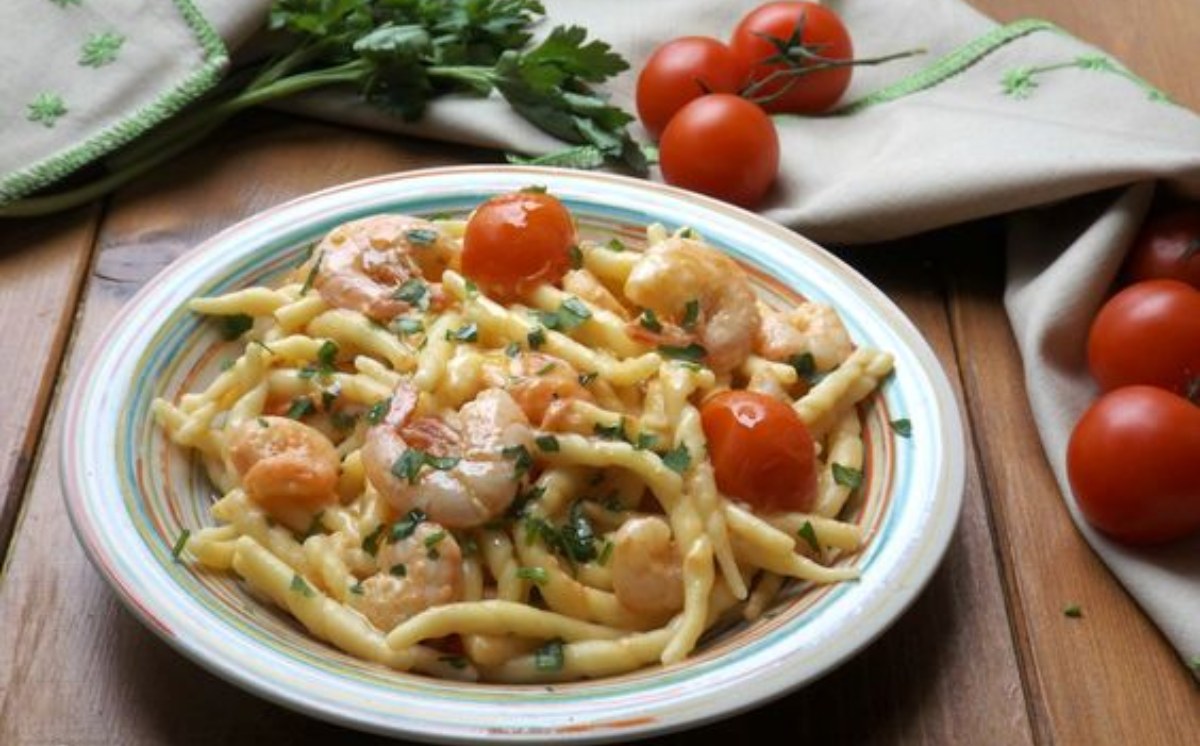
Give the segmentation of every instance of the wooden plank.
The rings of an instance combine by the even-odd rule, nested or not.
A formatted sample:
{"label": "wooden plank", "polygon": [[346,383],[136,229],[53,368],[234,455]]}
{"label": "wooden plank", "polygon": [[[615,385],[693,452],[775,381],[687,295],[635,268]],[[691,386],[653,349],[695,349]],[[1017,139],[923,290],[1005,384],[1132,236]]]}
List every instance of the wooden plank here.
{"label": "wooden plank", "polygon": [[0,408],[0,560],[5,556],[45,417],[47,404],[55,385],[64,346],[75,313],[78,296],[90,258],[100,211],[97,205],[50,218],[0,222],[0,315],[5,333],[0,334],[0,358],[5,364],[5,405]]}
{"label": "wooden plank", "polygon": [[[979,240],[970,241],[974,257],[950,264],[951,312],[960,359],[974,362],[962,367],[972,426],[982,447],[982,467],[1009,593],[1013,620],[1036,732],[1048,742],[1102,744],[1190,743],[1200,729],[1195,684],[1169,645],[1076,531],[1042,451],[1027,402],[1020,360],[1001,301],[1004,275],[996,225],[980,228]],[[1079,620],[1065,616],[1064,607],[1078,603],[1084,615]]]}
{"label": "wooden plank", "polygon": [[[0,601],[0,742],[101,742],[152,743],[172,741],[251,743],[266,738],[313,742],[346,736],[341,730],[289,712],[217,680],[171,650],[125,612],[83,558],[61,513],[56,474],[57,433],[47,442]],[[979,480],[972,469],[963,523],[945,563],[926,591],[895,628],[844,667],[813,686],[769,706],[712,727],[713,733],[790,733],[824,741],[940,743],[978,739],[1016,743],[1031,742]],[[210,147],[179,166],[190,178],[148,183],[117,200],[101,234],[101,249],[71,361],[77,363],[110,315],[169,258],[239,217],[303,191],[361,175],[454,160],[460,153],[299,123]],[[942,292],[925,283],[925,271],[906,254],[904,260],[877,264],[868,256],[861,262],[899,298],[952,369],[954,358]],[[70,702],[74,717],[62,718],[63,702]]]}

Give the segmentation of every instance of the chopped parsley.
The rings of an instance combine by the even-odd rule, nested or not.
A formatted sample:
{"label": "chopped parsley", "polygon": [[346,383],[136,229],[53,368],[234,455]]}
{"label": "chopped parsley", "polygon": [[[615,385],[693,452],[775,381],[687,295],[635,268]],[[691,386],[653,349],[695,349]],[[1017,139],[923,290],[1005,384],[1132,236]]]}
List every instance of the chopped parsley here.
{"label": "chopped parsley", "polygon": [[535,372],[535,375],[541,376],[545,375],[550,372],[556,367],[556,363],[553,361],[547,363]]}
{"label": "chopped parsley", "polygon": [[595,380],[598,376],[598,372],[589,372],[578,375],[578,380],[581,386],[587,386]]}
{"label": "chopped parsley", "polygon": [[625,431],[625,420],[622,416],[615,425],[605,425],[598,422],[594,424],[593,429],[594,434],[602,439],[606,440],[623,441],[628,442],[628,437]]}
{"label": "chopped parsley", "polygon": [[816,366],[814,356],[809,351],[788,357],[787,363],[793,367],[799,377],[811,383],[815,380],[816,374]]}
{"label": "chopped parsley", "polygon": [[295,420],[299,420],[305,416],[314,412],[316,408],[312,400],[305,396],[294,398],[284,416]]}
{"label": "chopped parsley", "polygon": [[318,253],[312,266],[307,274],[299,295],[304,296],[312,287],[323,260],[323,252]]}
{"label": "chopped parsley", "polygon": [[438,237],[438,231],[431,229],[421,228],[406,231],[405,236],[408,243],[415,247],[419,247],[423,248],[433,245],[436,241]]}
{"label": "chopped parsley", "polygon": [[523,187],[519,191],[523,193],[540,194],[544,194],[548,191],[545,185],[534,184]]}
{"label": "chopped parsley", "polygon": [[536,327],[527,334],[527,339],[530,349],[536,350],[546,343],[546,337],[545,330],[541,327]]}
{"label": "chopped parsley", "polygon": [[175,561],[179,560],[190,537],[191,533],[189,529],[184,528],[181,532],[174,545],[172,551],[172,557]]}
{"label": "chopped parsley", "polygon": [[680,237],[687,239],[698,239],[699,237],[698,233],[694,229],[690,227],[684,227],[680,232]]}
{"label": "chopped parsley", "polygon": [[335,411],[331,417],[332,423],[337,430],[348,430],[353,429],[358,419],[356,414],[344,411]]}
{"label": "chopped parsley", "polygon": [[265,418],[260,416],[256,418],[256,420],[260,426],[260,427],[265,428],[269,428],[270,424]]}
{"label": "chopped parsley", "polygon": [[434,469],[443,471],[453,468],[462,460],[458,457],[440,457],[432,455],[418,449],[408,448],[392,465],[390,471],[395,477],[407,480],[410,485],[416,485],[422,466],[428,466]]}
{"label": "chopped parsley", "polygon": [[356,595],[364,595],[364,588],[361,581],[358,581],[349,587],[349,592]]}
{"label": "chopped parsley", "polygon": [[307,598],[315,597],[315,593],[305,580],[299,574],[294,574],[290,584],[290,591],[298,593]]}
{"label": "chopped parsley", "polygon": [[638,319],[640,325],[650,331],[656,333],[661,332],[663,328],[655,313],[652,309],[647,308],[643,310]]}
{"label": "chopped parsley", "polygon": [[614,543],[611,541],[605,540],[603,547],[596,561],[599,565],[604,566],[608,563],[614,549]]}
{"label": "chopped parsley", "polygon": [[906,438],[911,437],[912,431],[911,421],[907,418],[901,418],[891,421],[890,424],[891,428],[898,436]]}
{"label": "chopped parsley", "polygon": [[402,540],[411,536],[419,525],[426,520],[426,514],[422,511],[418,509],[413,509],[408,512],[404,518],[393,524],[390,533],[391,540],[394,542]]}
{"label": "chopped parsley", "polygon": [[559,639],[554,639],[534,651],[534,661],[536,669],[542,671],[560,671],[564,665],[564,652],[563,641]]}
{"label": "chopped parsley", "polygon": [[393,294],[393,298],[404,302],[421,310],[428,309],[430,300],[428,287],[419,279],[411,278],[400,285]]}
{"label": "chopped parsley", "polygon": [[510,517],[518,517],[522,516],[528,503],[538,500],[543,496],[546,488],[539,486],[535,486],[524,492],[519,492],[508,509],[507,514]]}
{"label": "chopped parsley", "polygon": [[233,358],[227,358],[221,362],[219,367],[221,371],[226,371],[234,367],[237,361]]}
{"label": "chopped parsley", "polygon": [[440,556],[437,545],[446,538],[447,534],[445,530],[440,530],[425,537],[423,542],[426,549],[428,558],[432,560],[437,560]]}
{"label": "chopped parsley", "polygon": [[253,318],[246,314],[236,314],[232,315],[224,316],[219,317],[218,322],[221,335],[223,339],[231,341],[238,338],[252,327],[254,322]]}
{"label": "chopped parsley", "polygon": [[449,665],[453,668],[460,670],[465,669],[469,664],[468,660],[463,655],[444,655],[439,656],[438,660]]}
{"label": "chopped parsley", "polygon": [[685,444],[681,444],[677,447],[667,452],[661,456],[664,466],[681,475],[685,473],[691,464],[691,456]]}
{"label": "chopped parsley", "polygon": [[639,433],[634,444],[635,450],[645,450],[653,448],[658,439],[657,435],[650,433]]}
{"label": "chopped parsley", "polygon": [[535,442],[539,449],[544,452],[557,452],[561,449],[557,438],[553,435],[543,435],[535,438]]}
{"label": "chopped parsley", "polygon": [[699,318],[700,305],[698,299],[691,299],[685,305],[685,313],[681,323],[682,327],[686,330],[693,330]]}
{"label": "chopped parsley", "polygon": [[696,343],[692,343],[685,346],[659,345],[657,349],[664,356],[670,359],[687,361],[688,362],[699,363],[706,357],[707,351],[704,347]]}
{"label": "chopped parsley", "polygon": [[592,312],[582,301],[572,296],[565,299],[556,311],[536,311],[535,314],[539,322],[547,328],[562,331],[570,331],[581,325],[592,317]]}
{"label": "chopped parsley", "polygon": [[1080,604],[1070,604],[1063,609],[1063,614],[1069,618],[1082,618],[1083,614]]}
{"label": "chopped parsley", "polygon": [[407,576],[407,566],[403,563],[398,563],[389,568],[389,573],[393,576],[402,578]]}
{"label": "chopped parsley", "polygon": [[464,283],[464,287],[467,297],[471,299],[478,297],[479,293],[478,285],[471,279],[467,278]]}
{"label": "chopped parsley", "polygon": [[541,567],[519,567],[516,572],[516,575],[519,579],[531,581],[538,585],[542,585],[549,581],[549,577],[547,571]]}
{"label": "chopped parsley", "polygon": [[501,450],[502,457],[514,461],[514,465],[515,469],[514,478],[519,479],[533,466],[533,459],[528,449],[523,445],[514,445],[516,446],[506,447]]}
{"label": "chopped parsley", "polygon": [[471,343],[478,341],[478,325],[474,322],[470,322],[456,330],[447,331],[445,337],[447,341],[458,341]]}
{"label": "chopped parsley", "polygon": [[586,562],[596,557],[596,550],[594,544],[596,539],[594,530],[583,510],[583,501],[575,501],[568,512],[568,519],[566,523],[560,530],[563,545],[572,560],[579,562]]}
{"label": "chopped parsley", "polygon": [[424,331],[424,325],[420,320],[407,317],[399,317],[393,324],[395,331],[406,336],[419,333]]}
{"label": "chopped parsley", "polygon": [[837,484],[850,488],[851,490],[856,489],[861,486],[863,479],[863,471],[834,462],[831,468],[834,479]]}
{"label": "chopped parsley", "polygon": [[610,250],[616,252],[622,252],[626,250],[625,244],[619,239],[614,237],[608,241],[605,247]]}
{"label": "chopped parsley", "polygon": [[520,353],[521,349],[519,343],[514,341],[507,344],[504,350],[505,355],[510,358],[516,358]]}
{"label": "chopped parsley", "polygon": [[810,520],[806,520],[797,532],[799,537],[805,540],[815,552],[820,552],[821,548],[814,528]]}
{"label": "chopped parsley", "polygon": [[569,249],[570,266],[574,269],[580,269],[583,265],[584,259],[582,251],[578,245],[571,245]]}
{"label": "chopped parsley", "polygon": [[389,398],[378,401],[368,409],[366,417],[368,424],[375,425],[382,421],[390,408],[392,400]]}
{"label": "chopped parsley", "polygon": [[362,540],[361,545],[362,550],[373,557],[377,554],[381,542],[383,537],[384,526],[382,524],[378,526]]}

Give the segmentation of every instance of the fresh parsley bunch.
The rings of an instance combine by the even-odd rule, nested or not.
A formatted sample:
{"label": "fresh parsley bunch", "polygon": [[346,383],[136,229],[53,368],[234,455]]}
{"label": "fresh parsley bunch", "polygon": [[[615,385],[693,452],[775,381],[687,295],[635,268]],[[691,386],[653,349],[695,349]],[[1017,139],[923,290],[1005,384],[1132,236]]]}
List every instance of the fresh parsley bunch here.
{"label": "fresh parsley bunch", "polygon": [[627,68],[629,64],[604,41],[587,39],[587,31],[579,26],[554,27],[541,42],[531,46],[534,25],[545,15],[540,0],[276,0],[270,11],[269,27],[285,38],[287,51],[234,74],[216,94],[106,161],[111,173],[85,186],[52,196],[23,199],[0,208],[0,216],[38,215],[69,208],[104,195],[189,148],[235,114],[247,108],[308,90],[334,85],[353,86],[370,102],[412,121],[421,117],[430,101],[445,94],[489,95],[496,91],[524,118],[548,133],[576,147],[541,163],[594,167],[606,162],[618,163],[641,175],[647,171],[646,156],[625,128],[633,117],[608,102],[594,87]]}

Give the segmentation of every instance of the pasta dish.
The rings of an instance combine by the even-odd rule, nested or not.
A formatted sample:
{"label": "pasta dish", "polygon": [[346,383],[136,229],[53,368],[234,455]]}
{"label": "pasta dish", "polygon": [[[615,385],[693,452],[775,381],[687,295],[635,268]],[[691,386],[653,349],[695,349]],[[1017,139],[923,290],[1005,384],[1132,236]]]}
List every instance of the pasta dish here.
{"label": "pasta dish", "polygon": [[379,214],[337,226],[275,287],[259,286],[192,300],[189,308],[210,318],[239,351],[204,389],[153,403],[156,420],[175,444],[194,450],[220,495],[210,510],[217,525],[185,533],[175,548],[209,571],[232,573],[296,618],[311,634],[357,657],[396,669],[451,679],[528,683],[596,678],[684,660],[707,630],[731,618],[757,619],[790,581],[824,584],[854,579],[857,570],[834,561],[860,548],[862,530],[838,516],[864,478],[859,404],[893,368],[890,354],[855,346],[834,309],[808,300],[786,309],[760,300],[743,268],[690,230],[647,226],[644,241],[582,241],[567,207],[542,189],[532,188],[488,199],[464,221]]}

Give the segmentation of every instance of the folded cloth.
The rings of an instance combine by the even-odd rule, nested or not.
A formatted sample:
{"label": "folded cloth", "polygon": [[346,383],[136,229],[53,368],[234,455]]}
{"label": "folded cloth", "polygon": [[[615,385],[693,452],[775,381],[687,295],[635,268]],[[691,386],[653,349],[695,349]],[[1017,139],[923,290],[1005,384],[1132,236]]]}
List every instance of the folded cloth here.
{"label": "folded cloth", "polygon": [[[1066,443],[1072,427],[1097,392],[1086,371],[1084,346],[1088,324],[1102,302],[1158,183],[1187,196],[1200,196],[1200,119],[1124,68],[1119,61],[1046,23],[1031,20],[1000,27],[957,0],[827,1],[847,21],[860,56],[875,56],[919,46],[928,54],[856,71],[844,105],[834,117],[777,116],[783,169],[762,213],[819,241],[847,243],[884,240],[991,215],[1010,214],[1007,308],[1024,361],[1027,389],[1043,444],[1079,530],[1186,660],[1200,654],[1200,537],[1155,549],[1127,549],[1094,532],[1081,518],[1065,475]],[[28,176],[66,173],[43,165],[68,152],[67,167],[99,150],[75,147],[115,121],[126,136],[105,141],[111,148],[142,130],[147,109],[160,118],[212,80],[226,60],[216,32],[234,47],[264,18],[268,0],[108,1],[100,12],[87,0],[9,0],[0,15],[19,7],[55,35],[54,49],[80,49],[78,67],[61,76],[48,67],[35,84],[9,93],[0,124],[30,139],[0,156],[0,202],[49,181]],[[610,84],[614,102],[631,111],[636,72],[655,47],[667,38],[691,34],[727,37],[741,15],[758,3],[705,0],[609,0],[603,3],[546,0],[550,24],[577,23],[611,44],[633,64]],[[549,153],[563,146],[519,118],[498,98],[451,97],[435,101],[421,121],[408,124],[361,103],[348,91],[309,94],[289,106],[328,119],[531,154]],[[86,51],[103,32],[123,36],[118,52],[128,66],[109,95],[98,87],[111,62],[85,63],[112,53]],[[7,63],[23,54],[10,45],[0,54]],[[87,21],[66,26],[60,19],[70,12]],[[40,98],[42,93],[59,95],[62,107]],[[71,115],[90,116],[86,126]]]}

